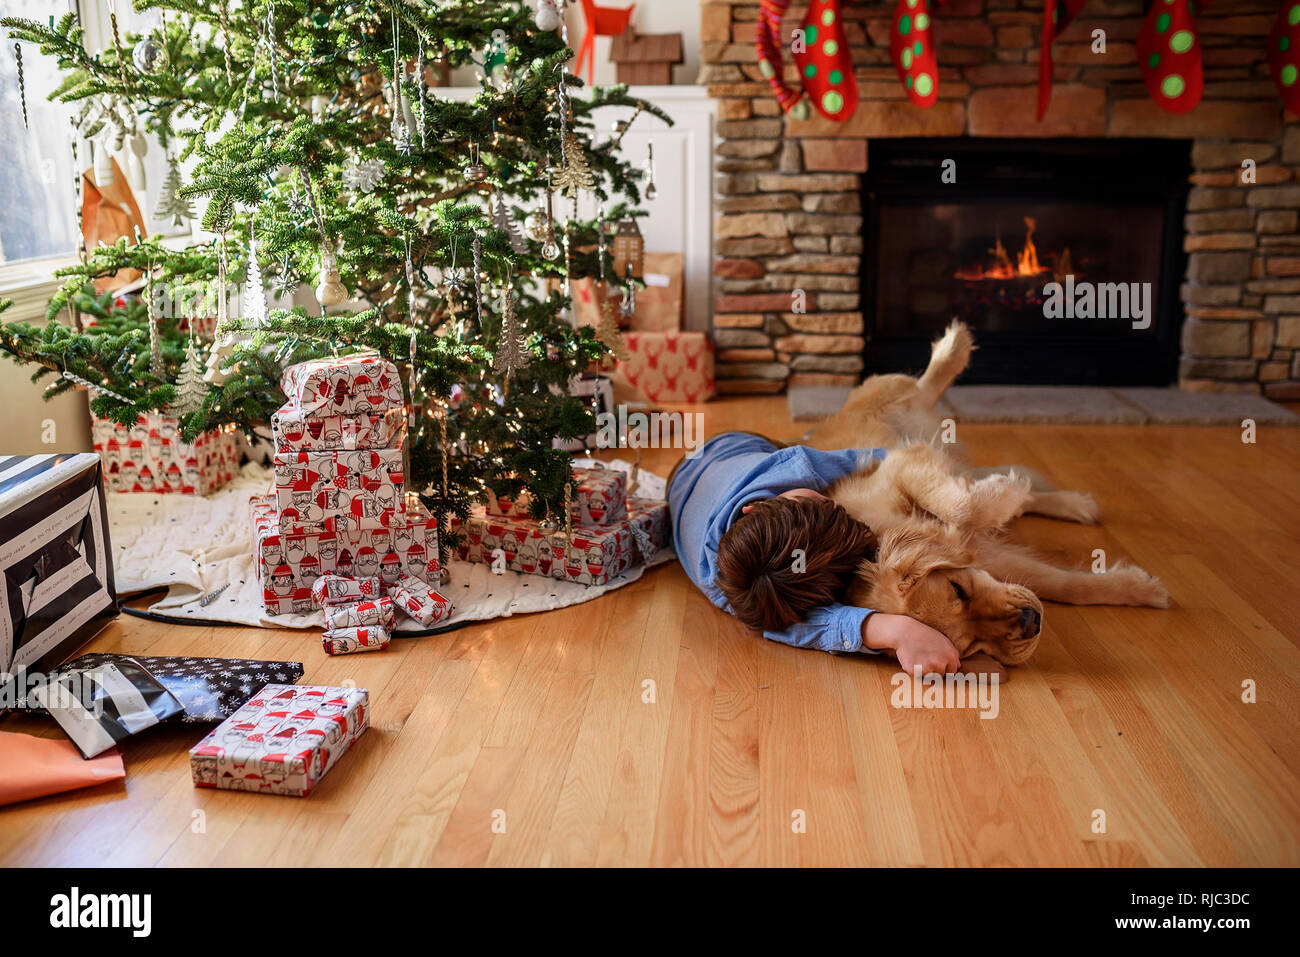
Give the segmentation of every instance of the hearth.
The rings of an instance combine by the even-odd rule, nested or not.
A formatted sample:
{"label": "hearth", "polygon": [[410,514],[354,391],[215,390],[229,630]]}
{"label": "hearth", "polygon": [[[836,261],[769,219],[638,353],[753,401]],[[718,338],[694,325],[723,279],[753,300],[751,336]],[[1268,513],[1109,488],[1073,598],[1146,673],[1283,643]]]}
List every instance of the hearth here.
{"label": "hearth", "polygon": [[1017,140],[927,138],[871,141],[864,187],[863,309],[867,335],[864,358],[867,373],[924,367],[930,341],[954,317],[969,322],[981,347],[963,381],[989,383],[1167,385],[1177,380],[1182,306],[1178,293],[1187,263],[1182,249],[1191,145],[1187,140]]}

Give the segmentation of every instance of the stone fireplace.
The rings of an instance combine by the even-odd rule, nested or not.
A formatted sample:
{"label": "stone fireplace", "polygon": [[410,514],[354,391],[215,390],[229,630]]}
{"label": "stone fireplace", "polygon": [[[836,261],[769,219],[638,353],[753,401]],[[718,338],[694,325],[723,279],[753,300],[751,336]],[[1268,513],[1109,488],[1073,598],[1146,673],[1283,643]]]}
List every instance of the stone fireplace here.
{"label": "stone fireplace", "polygon": [[[721,393],[775,393],[797,385],[850,385],[874,370],[920,367],[931,324],[962,307],[987,320],[971,381],[1032,381],[1012,363],[1030,344],[1077,357],[1081,348],[1111,366],[1093,381],[1180,385],[1192,390],[1260,392],[1277,399],[1300,399],[1300,122],[1282,109],[1265,62],[1265,39],[1277,8],[1273,0],[1220,0],[1198,17],[1206,84],[1202,103],[1188,115],[1165,114],[1149,98],[1136,62],[1135,40],[1145,11],[1140,0],[1091,0],[1055,46],[1052,102],[1042,123],[1034,119],[1041,10],[1040,0],[948,0],[933,18],[940,76],[939,100],[925,111],[907,101],[887,56],[892,2],[846,3],[842,17],[853,52],[861,103],[847,123],[785,118],[757,68],[753,39],[760,0],[703,0],[701,77],[719,107],[714,334]],[[1028,186],[1008,189],[1004,208],[983,218],[961,212],[965,144],[988,147],[995,139],[1030,165],[1034,156],[1065,164],[1127,148],[1134,180],[1149,179],[1140,196],[1118,196],[1135,237],[1116,236],[1109,249],[1056,223]],[[1042,335],[1025,323],[1043,307],[1029,300],[1059,273],[1090,271],[1095,279],[1149,280],[1158,291],[1151,331],[1134,331],[1106,346],[1092,337],[1123,333],[1117,325],[1081,319]],[[968,220],[919,236],[878,193],[892,171],[933,160],[944,147],[958,159],[956,186],[934,182],[931,215]],[[900,236],[930,252],[900,261]],[[782,36],[799,26],[805,8],[791,6]],[[1174,208],[1163,244],[1153,216]],[[1106,52],[1093,52],[1094,30],[1105,30]],[[900,271],[914,277],[908,289],[895,282]],[[1033,245],[1037,266],[1019,259]]]}

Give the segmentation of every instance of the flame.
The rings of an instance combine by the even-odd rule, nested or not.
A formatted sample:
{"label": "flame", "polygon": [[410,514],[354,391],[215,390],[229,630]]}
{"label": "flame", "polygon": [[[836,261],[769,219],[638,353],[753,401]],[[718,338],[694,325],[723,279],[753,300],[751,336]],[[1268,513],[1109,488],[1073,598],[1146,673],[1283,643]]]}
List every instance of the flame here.
{"label": "flame", "polygon": [[1036,228],[1036,220],[1031,217],[1023,217],[1026,228],[1024,244],[1013,262],[1000,236],[1000,232],[995,234],[995,246],[989,250],[993,258],[993,264],[987,268],[977,267],[956,270],[954,274],[955,278],[971,281],[992,279],[1001,280],[1023,277],[1034,277],[1048,270],[1039,261],[1037,248],[1033,240],[1033,234]]}

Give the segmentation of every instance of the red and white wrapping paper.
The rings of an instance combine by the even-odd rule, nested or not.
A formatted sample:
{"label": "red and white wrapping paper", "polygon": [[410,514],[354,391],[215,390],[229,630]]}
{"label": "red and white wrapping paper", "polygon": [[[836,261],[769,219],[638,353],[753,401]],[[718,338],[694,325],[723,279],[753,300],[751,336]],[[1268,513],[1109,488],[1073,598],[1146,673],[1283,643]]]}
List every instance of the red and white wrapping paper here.
{"label": "red and white wrapping paper", "polygon": [[275,472],[275,493],[282,530],[288,533],[382,529],[404,524],[405,509],[403,452],[400,448],[379,450],[276,452],[273,457]]}
{"label": "red and white wrapping paper", "polygon": [[390,642],[389,630],[377,625],[327,629],[322,636],[322,646],[327,655],[339,655],[370,651],[386,650]]}
{"label": "red and white wrapping paper", "polygon": [[[571,518],[574,523],[589,525],[609,524],[626,518],[626,473],[616,469],[574,468],[574,486]],[[489,494],[486,515],[525,519],[531,519],[529,494],[525,491],[513,499]]]}
{"label": "red and white wrapping paper", "polygon": [[299,796],[307,795],[369,726],[369,701],[366,689],[269,684],[189,751],[192,777],[196,787]]}
{"label": "red and white wrapping paper", "polygon": [[323,574],[312,584],[311,593],[315,603],[327,608],[334,605],[355,604],[360,602],[376,600],[382,596],[382,589],[378,578],[359,579],[331,574]]}
{"label": "red and white wrapping paper", "polygon": [[404,407],[404,397],[400,377],[394,364],[373,353],[339,358],[326,358],[309,361],[285,368],[280,384],[288,400],[287,405],[309,418],[375,413]]}
{"label": "red and white wrapping paper", "polygon": [[379,578],[381,592],[396,582],[401,573],[410,574],[426,582],[438,582],[439,570],[436,520],[423,515],[419,522],[383,529],[340,532],[284,533],[272,497],[260,496],[249,501],[254,543],[254,568],[264,593],[264,604],[267,614],[308,614],[314,609],[313,586],[321,575],[333,574],[347,578]]}
{"label": "red and white wrapping paper", "polygon": [[92,416],[93,448],[103,459],[105,490],[120,492],[172,493],[207,495],[233,479],[241,457],[241,441],[237,434],[221,430],[201,434],[193,444],[180,441],[178,419],[155,412],[138,416],[136,425],[128,428],[110,420]]}
{"label": "red and white wrapping paper", "polygon": [[409,617],[426,627],[430,626],[449,617],[453,609],[451,601],[424,582],[412,576],[402,575],[391,591],[397,608]]}
{"label": "red and white wrapping paper", "polygon": [[[381,597],[376,599],[339,604],[325,604],[324,610],[326,632],[351,628],[369,626],[378,626],[390,632],[395,626],[396,614],[394,600],[389,597]],[[404,576],[408,580],[422,584],[411,576]]]}
{"label": "red and white wrapping paper", "polygon": [[619,362],[619,368],[631,384],[650,400],[656,402],[693,403],[712,399],[715,390],[713,346],[704,333],[685,331],[662,332],[625,332],[624,338],[630,357]]}
{"label": "red and white wrapping paper", "polygon": [[404,445],[406,433],[406,417],[403,409],[395,408],[377,412],[348,415],[331,415],[312,417],[289,403],[272,415],[271,423],[274,446],[278,452],[332,450],[399,449]]}
{"label": "red and white wrapping paper", "polygon": [[[636,497],[629,497],[627,501],[627,519],[632,528],[639,541],[638,548],[644,550],[643,559],[647,561],[656,553],[670,544],[671,536],[671,527],[667,502],[662,500]],[[644,534],[644,542],[639,540]]]}

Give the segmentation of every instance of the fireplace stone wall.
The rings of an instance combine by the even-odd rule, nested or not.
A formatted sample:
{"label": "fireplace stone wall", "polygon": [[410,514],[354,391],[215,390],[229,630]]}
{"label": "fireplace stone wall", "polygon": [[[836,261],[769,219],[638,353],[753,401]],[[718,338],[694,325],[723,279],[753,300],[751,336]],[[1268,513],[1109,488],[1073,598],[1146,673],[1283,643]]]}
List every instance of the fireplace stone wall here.
{"label": "fireplace stone wall", "polygon": [[[1206,82],[1203,100],[1189,115],[1168,114],[1151,102],[1137,66],[1135,40],[1143,19],[1142,0],[1091,0],[1054,47],[1054,90],[1044,121],[1034,120],[1042,0],[948,0],[933,16],[940,73],[939,101],[929,110],[916,109],[905,97],[887,55],[893,2],[846,3],[843,13],[862,101],[846,123],[784,117],[757,67],[753,36],[761,0],[702,0],[702,76],[718,106],[716,259],[713,335],[718,352],[719,390],[725,394],[777,393],[792,385],[852,385],[861,378],[866,341],[859,295],[863,238],[859,192],[873,138],[911,136],[1049,137],[1173,137],[1194,139],[1185,244],[1189,262],[1181,296],[1186,310],[1178,381],[1187,390],[1260,392],[1277,399],[1300,400],[1300,118],[1283,111],[1264,58],[1267,33],[1278,10],[1276,0],[1216,0],[1198,20]],[[781,35],[800,26],[806,6],[789,9]],[[1105,30],[1106,53],[1093,53],[1093,30]],[[1254,183],[1243,182],[1242,161],[1254,162]],[[794,69],[787,55],[787,79],[795,85]]]}

